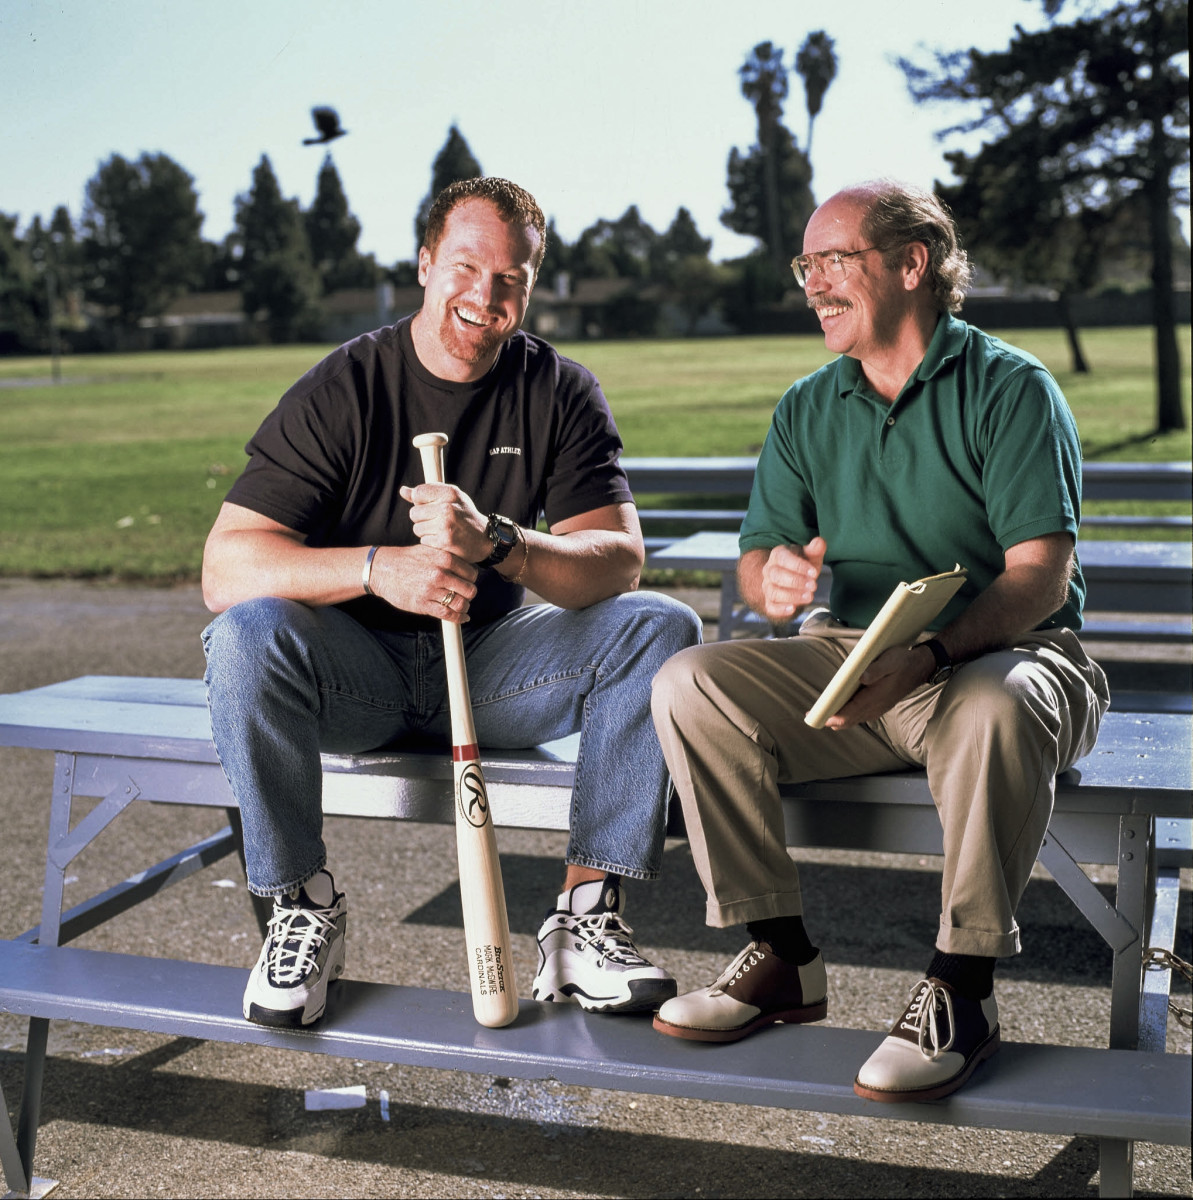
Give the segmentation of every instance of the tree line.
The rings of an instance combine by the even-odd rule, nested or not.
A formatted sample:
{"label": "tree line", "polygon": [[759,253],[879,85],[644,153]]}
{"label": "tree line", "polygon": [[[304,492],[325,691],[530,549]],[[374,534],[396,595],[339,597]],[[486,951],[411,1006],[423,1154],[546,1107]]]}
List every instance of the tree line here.
{"label": "tree line", "polygon": [[0,298],[0,319],[26,349],[43,348],[48,332],[72,322],[68,297],[94,306],[117,331],[135,329],[145,318],[159,316],[179,296],[191,291],[240,291],[245,312],[265,317],[270,336],[281,341],[303,336],[317,316],[319,297],[342,287],[372,287],[382,275],[374,258],[355,249],[361,226],[353,216],[330,154],[323,161],[312,206],[304,212],[296,200],[284,198],[268,157],[263,155],[253,172],[250,190],[236,198],[234,230],[220,243],[206,241],[200,232],[203,219],[192,175],[164,153],[144,153],[134,161],[113,153],[86,184],[81,216],[76,226],[66,206],[59,206],[46,227],[37,216],[19,237],[15,218],[0,214],[0,266],[10,283]]}
{"label": "tree line", "polygon": [[[239,291],[244,312],[259,321],[271,341],[317,337],[323,296],[341,289],[416,282],[414,259],[384,266],[356,246],[361,232],[330,153],[323,159],[310,209],[283,195],[268,155],[261,155],[247,190],[236,198],[233,231],[220,243],[202,239],[200,201],[192,175],[164,153],[144,153],[134,161],[113,153],[85,185],[82,211],[77,223],[63,204],[45,225],[39,215],[22,231],[15,216],[0,215],[0,334],[13,349],[40,350],[85,302],[119,333],[160,315],[183,293],[198,291]],[[759,144],[743,155],[735,147],[728,162],[730,202],[721,219],[731,230],[756,237],[762,250],[758,261],[716,265],[708,259],[713,239],[702,236],[688,208],[680,206],[667,230],[656,231],[632,204],[619,218],[597,220],[570,246],[552,223],[542,275],[550,287],[561,274],[572,280],[618,278],[675,292],[692,322],[708,307],[721,300],[731,320],[747,317],[750,309],[781,297],[787,277],[784,246],[798,240],[814,204],[810,188],[811,166],[779,119],[787,74],[780,51],[767,43],[756,48],[741,72],[743,93],[758,111]],[[431,201],[443,186],[484,172],[455,124],[432,165],[431,184],[414,217],[414,250],[421,244]],[[807,80],[809,130],[837,66],[831,40],[822,31],[808,36],[793,68]],[[606,329],[614,334],[651,333],[658,320],[658,301],[628,290],[610,304]],[[776,155],[782,161],[777,173],[768,166]]]}
{"label": "tree line", "polygon": [[[919,103],[950,108],[961,115],[938,136],[980,133],[981,149],[943,153],[954,179],[935,186],[956,214],[967,247],[988,277],[1014,287],[1041,285],[1054,289],[1062,322],[1069,330],[1075,370],[1086,368],[1070,301],[1115,279],[1110,264],[1141,263],[1154,296],[1160,430],[1183,427],[1173,299],[1174,247],[1184,247],[1173,206],[1188,199],[1172,182],[1189,163],[1186,5],[1183,0],[1120,0],[1094,14],[1083,0],[1038,0],[1050,22],[1040,32],[1017,31],[1005,50],[937,52],[898,60],[911,95]],[[315,336],[323,296],[340,289],[415,282],[414,261],[383,266],[357,248],[360,231],[330,153],[323,160],[310,209],[283,195],[267,155],[263,155],[235,206],[234,230],[219,244],[202,239],[199,200],[192,177],[167,155],[145,153],[132,162],[114,153],[88,182],[78,223],[63,205],[19,231],[17,218],[0,213],[0,349],[45,349],[81,298],[125,330],[163,312],[181,293],[194,290],[239,290],[243,308],[275,341]],[[833,40],[822,30],[807,34],[787,66],[783,49],[768,40],[754,47],[737,73],[740,92],[756,113],[755,143],[728,151],[723,225],[754,240],[755,250],[729,262],[710,261],[711,243],[683,205],[665,230],[654,230],[633,204],[620,217],[596,219],[570,246],[551,223],[542,280],[624,279],[626,284],[607,305],[606,332],[651,334],[658,322],[659,296],[669,296],[693,327],[700,315],[716,308],[730,327],[758,330],[760,315],[789,312],[793,282],[788,265],[816,203],[810,157],[814,126],[838,69]],[[432,165],[431,185],[414,218],[414,247],[420,244],[431,200],[446,183],[483,173],[462,132],[454,125]],[[793,78],[803,85],[807,124],[803,147],[783,118]],[[1059,19],[1069,3],[1079,11],[1068,22]]]}

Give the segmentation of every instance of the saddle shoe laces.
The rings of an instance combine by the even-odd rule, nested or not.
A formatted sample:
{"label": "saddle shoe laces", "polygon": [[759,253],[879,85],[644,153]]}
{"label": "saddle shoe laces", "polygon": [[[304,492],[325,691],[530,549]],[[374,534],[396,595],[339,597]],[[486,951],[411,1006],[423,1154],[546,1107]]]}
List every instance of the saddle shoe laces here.
{"label": "saddle shoe laces", "polygon": [[318,954],[334,930],[334,923],[327,915],[332,910],[275,906],[274,913],[269,922],[268,932],[272,945],[267,962],[267,970],[270,981],[278,986],[290,986],[303,980],[315,967]]}
{"label": "saddle shoe laces", "polygon": [[767,956],[757,942],[752,942],[743,949],[714,982],[710,987],[710,995],[727,994],[727,990],[735,982],[743,978],[746,973],[764,960]]}
{"label": "saddle shoe laces", "polygon": [[[930,1061],[936,1061],[951,1049],[954,1043],[956,1029],[950,992],[946,987],[939,986],[929,979],[925,979],[916,985],[917,991],[898,1027],[916,1035],[920,1053]],[[944,1020],[947,1027],[947,1039],[942,1045],[937,1014],[939,1007],[943,1008]]]}

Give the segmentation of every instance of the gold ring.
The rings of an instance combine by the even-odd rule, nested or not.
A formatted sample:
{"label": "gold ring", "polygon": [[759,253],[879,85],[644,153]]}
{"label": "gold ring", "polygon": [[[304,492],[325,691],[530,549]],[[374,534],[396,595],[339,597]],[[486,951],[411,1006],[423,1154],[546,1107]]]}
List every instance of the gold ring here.
{"label": "gold ring", "polygon": [[439,601],[442,605],[450,609],[456,596],[456,592],[449,589]]}

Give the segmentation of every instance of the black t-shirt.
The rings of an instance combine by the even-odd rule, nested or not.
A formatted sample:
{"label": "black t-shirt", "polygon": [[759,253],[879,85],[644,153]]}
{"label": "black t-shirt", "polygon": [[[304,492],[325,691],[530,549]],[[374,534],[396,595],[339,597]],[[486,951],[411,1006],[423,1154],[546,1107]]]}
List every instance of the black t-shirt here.
{"label": "black t-shirt", "polygon": [[[618,459],[623,445],[596,377],[540,339],[520,331],[503,346],[493,369],[475,383],[455,383],[434,377],[417,360],[408,318],[342,345],[291,387],[245,448],[251,461],[226,498],[304,534],[308,545],[322,547],[415,544],[408,503],[399,496],[399,487],[424,482],[420,453],[411,444],[417,434],[439,431],[450,438],[444,451],[445,479],[463,488],[483,514],[497,512],[530,529],[544,515],[549,525],[604,506],[633,500]],[[514,609],[522,600],[522,589],[483,569],[469,615],[482,624]],[[377,598],[363,597],[340,606],[372,629],[433,629],[434,620],[398,611]]]}

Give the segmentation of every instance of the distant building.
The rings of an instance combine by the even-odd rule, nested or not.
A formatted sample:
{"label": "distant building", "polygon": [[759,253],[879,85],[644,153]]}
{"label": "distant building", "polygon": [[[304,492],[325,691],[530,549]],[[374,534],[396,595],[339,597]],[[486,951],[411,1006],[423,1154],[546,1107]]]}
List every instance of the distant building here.
{"label": "distant building", "polygon": [[672,293],[661,285],[622,278],[579,279],[573,283],[568,272],[560,272],[553,281],[540,280],[530,300],[525,326],[530,331],[549,340],[564,341],[634,336],[681,337],[692,333],[703,336],[735,333],[713,307],[693,322]]}
{"label": "distant building", "polygon": [[383,283],[372,289],[351,289],[333,292],[323,299],[323,317],[319,329],[320,340],[340,344],[369,331],[391,324],[422,307],[423,289],[417,285],[400,287],[387,283]]}
{"label": "distant building", "polygon": [[[242,310],[240,292],[234,291],[188,293],[176,299],[160,317],[142,319],[140,324],[147,336],[147,342],[157,348],[195,348],[223,345],[248,344],[265,340],[260,331]],[[385,282],[374,288],[344,290],[332,293],[322,299],[322,317],[318,329],[318,340],[338,344],[369,331],[394,322],[421,307],[423,291],[419,286],[398,287]]]}

